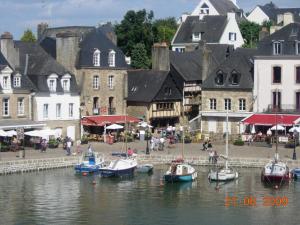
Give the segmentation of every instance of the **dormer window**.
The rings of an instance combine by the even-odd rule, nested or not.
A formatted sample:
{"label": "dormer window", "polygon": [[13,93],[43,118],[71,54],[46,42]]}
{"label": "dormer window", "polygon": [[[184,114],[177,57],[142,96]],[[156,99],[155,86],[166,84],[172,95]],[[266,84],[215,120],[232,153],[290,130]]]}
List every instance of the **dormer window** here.
{"label": "dormer window", "polygon": [[58,76],[55,74],[53,74],[49,76],[47,80],[48,87],[50,92],[56,92],[57,82],[56,84]]}
{"label": "dormer window", "polygon": [[70,90],[70,83],[71,75],[67,74],[65,75],[61,78],[61,85],[63,89],[64,92],[69,92]]}
{"label": "dormer window", "polygon": [[13,81],[13,86],[16,87],[21,87],[21,78],[20,74],[18,74],[14,76]]}
{"label": "dormer window", "polygon": [[10,89],[10,77],[8,76],[3,76],[2,88],[5,89]]}
{"label": "dormer window", "polygon": [[93,54],[93,65],[96,66],[100,66],[100,53],[101,53],[99,49],[95,49],[95,50]]}
{"label": "dormer window", "polygon": [[197,32],[193,33],[192,41],[195,42],[197,42],[201,40],[201,33],[200,32]]}
{"label": "dormer window", "polygon": [[109,52],[108,59],[108,63],[109,67],[115,67],[115,54],[116,54],[114,50],[112,50]]}
{"label": "dormer window", "polygon": [[234,70],[231,74],[231,84],[234,85],[238,85],[239,83],[240,78],[239,74],[235,71]]}
{"label": "dormer window", "polygon": [[300,55],[300,41],[296,41],[295,48],[296,46],[296,55]]}
{"label": "dormer window", "polygon": [[222,71],[219,71],[217,74],[215,81],[216,84],[219,85],[224,85],[224,75]]}
{"label": "dormer window", "polygon": [[274,42],[273,43],[273,55],[281,55],[282,53],[282,43],[280,41],[276,41]]}
{"label": "dormer window", "polygon": [[201,6],[200,10],[200,14],[209,14],[209,8],[207,4],[205,3]]}

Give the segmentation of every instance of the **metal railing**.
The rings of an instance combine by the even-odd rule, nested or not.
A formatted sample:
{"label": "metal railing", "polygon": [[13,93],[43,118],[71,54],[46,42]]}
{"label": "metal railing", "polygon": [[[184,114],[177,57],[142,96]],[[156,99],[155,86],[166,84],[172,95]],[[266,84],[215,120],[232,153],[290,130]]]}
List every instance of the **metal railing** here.
{"label": "metal railing", "polygon": [[278,106],[279,105],[275,105],[271,104],[264,110],[264,112],[271,113],[276,113],[274,112],[281,113],[300,113],[300,104],[299,106],[290,104],[282,104]]}

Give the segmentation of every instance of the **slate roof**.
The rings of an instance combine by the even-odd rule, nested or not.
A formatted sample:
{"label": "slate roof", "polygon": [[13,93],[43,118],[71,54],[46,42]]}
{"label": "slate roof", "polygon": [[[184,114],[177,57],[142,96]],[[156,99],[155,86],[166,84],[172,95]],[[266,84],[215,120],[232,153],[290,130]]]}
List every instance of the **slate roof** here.
{"label": "slate roof", "polygon": [[[108,68],[112,69],[117,68],[128,68],[128,66],[125,60],[125,56],[121,50],[120,48],[119,48],[115,45],[104,35],[102,31],[98,29],[95,29],[90,32],[86,34],[84,38],[80,44],[80,51],[79,56],[78,67],[92,67],[96,68],[98,67],[94,67],[93,62],[93,54],[95,50],[95,49],[99,49],[101,53],[100,56],[100,66],[99,68]],[[108,64],[108,55],[110,50],[114,50],[115,52],[115,67],[109,67]]]}
{"label": "slate roof", "polygon": [[[39,92],[50,92],[47,83],[47,77],[53,73],[57,74],[60,77],[66,74],[71,74],[70,93],[79,93],[77,84],[76,83],[75,76],[66,69],[53,58],[43,50],[43,48],[37,43],[24,42],[20,41],[15,41],[15,46],[19,49],[20,59],[20,71],[25,71],[26,58],[26,54],[28,54],[28,65],[27,74],[28,76]],[[57,92],[62,92],[61,81],[60,83],[58,79],[57,86]]]}
{"label": "slate roof", "polygon": [[0,70],[4,69],[6,66],[9,66],[9,64],[6,59],[1,52],[0,50]]}
{"label": "slate roof", "polygon": [[173,44],[186,43],[196,43],[192,41],[192,37],[193,33],[197,32],[202,33],[202,35],[201,39],[209,43],[218,43],[222,35],[227,23],[227,16],[204,16],[202,20],[199,19],[199,16],[188,16],[185,21],[181,25],[173,42]]}
{"label": "slate roof", "polygon": [[[186,81],[202,81],[202,67],[203,51],[203,47],[201,47],[196,50],[191,52],[185,52],[181,53],[172,51],[170,51],[170,62],[171,64],[183,78]],[[207,48],[211,51],[211,56],[212,60],[209,68],[212,70],[218,65],[225,60],[228,55],[233,51],[233,46],[229,45],[221,44],[206,44]]]}
{"label": "slate roof", "polygon": [[282,55],[295,55],[296,51],[295,50],[295,41],[300,41],[300,23],[292,23],[288,25],[275,32],[269,36],[266,37],[258,43],[258,55],[262,55],[266,56],[273,55],[273,41],[283,41],[282,44]]}
{"label": "slate roof", "polygon": [[219,13],[221,15],[226,15],[228,11],[229,12],[240,12],[241,10],[230,0],[209,0],[214,7]]}
{"label": "slate roof", "polygon": [[293,14],[294,16],[294,21],[296,22],[300,22],[300,8],[279,8],[273,3],[271,2],[262,6],[260,4],[259,6],[263,11],[270,19],[271,20],[277,22],[277,15],[287,13],[289,12]]}
{"label": "slate roof", "polygon": [[[252,90],[253,86],[253,57],[256,53],[257,49],[251,49],[237,48],[225,61],[215,68],[215,69],[207,78],[202,85],[202,90],[209,89],[221,89],[242,90]],[[236,71],[239,76],[239,81],[238,85],[232,85],[231,80],[231,72]],[[225,76],[223,85],[216,85],[216,78],[219,71],[222,71],[223,75]]]}

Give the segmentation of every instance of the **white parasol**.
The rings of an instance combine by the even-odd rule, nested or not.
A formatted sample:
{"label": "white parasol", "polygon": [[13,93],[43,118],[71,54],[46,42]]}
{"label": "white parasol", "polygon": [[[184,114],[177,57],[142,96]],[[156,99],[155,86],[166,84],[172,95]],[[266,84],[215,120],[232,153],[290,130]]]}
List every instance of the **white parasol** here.
{"label": "white parasol", "polygon": [[253,125],[251,130],[251,134],[255,134],[256,133],[255,129],[255,125]]}
{"label": "white parasol", "polygon": [[295,131],[299,133],[300,133],[300,127],[293,127],[289,129],[289,132],[294,132]]}
{"label": "white parasol", "polygon": [[14,130],[9,130],[11,131],[6,131],[8,137],[17,136],[17,132]]}
{"label": "white parasol", "polygon": [[0,136],[5,137],[7,137],[8,136],[6,132],[2,130],[0,130]]}
{"label": "white parasol", "polygon": [[151,128],[154,127],[150,125],[145,122],[139,122],[141,123],[137,126],[140,127],[147,128]]}
{"label": "white parasol", "polygon": [[[280,125],[276,125],[272,127],[271,126],[271,130],[277,130],[275,129],[280,130],[282,131],[286,129],[282,126]],[[277,127],[277,128],[276,129],[276,127]]]}
{"label": "white parasol", "polygon": [[124,127],[120,125],[116,124],[112,124],[112,125],[106,127],[106,129],[116,130],[119,129],[123,129]]}
{"label": "white parasol", "polygon": [[268,135],[272,135],[272,133],[271,129],[268,129],[267,134]]}

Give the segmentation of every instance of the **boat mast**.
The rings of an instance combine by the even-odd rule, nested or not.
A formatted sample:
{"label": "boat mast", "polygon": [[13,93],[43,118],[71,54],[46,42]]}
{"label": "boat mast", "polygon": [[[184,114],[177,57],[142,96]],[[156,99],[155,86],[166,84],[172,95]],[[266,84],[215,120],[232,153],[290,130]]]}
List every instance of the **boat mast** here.
{"label": "boat mast", "polygon": [[277,114],[278,108],[276,107],[279,107],[278,91],[278,89],[276,89],[276,90],[276,100],[275,105],[276,103],[275,108],[275,123],[276,127],[275,131],[276,145],[275,158],[276,163],[278,159],[279,159],[278,152],[278,127]]}
{"label": "boat mast", "polygon": [[182,126],[182,160],[184,160],[184,126]]}
{"label": "boat mast", "polygon": [[228,106],[227,104],[226,117],[226,155],[225,164],[225,168],[228,169],[228,159],[227,161],[228,157]]}

